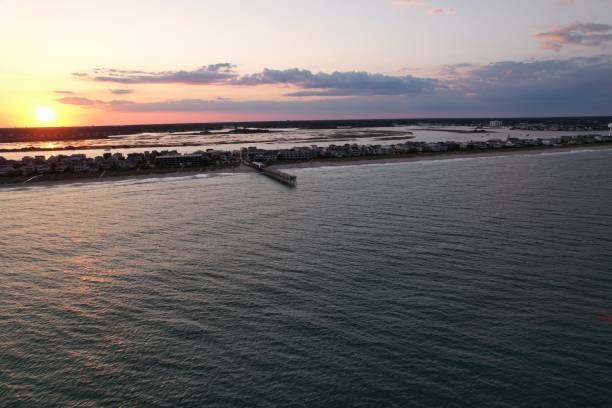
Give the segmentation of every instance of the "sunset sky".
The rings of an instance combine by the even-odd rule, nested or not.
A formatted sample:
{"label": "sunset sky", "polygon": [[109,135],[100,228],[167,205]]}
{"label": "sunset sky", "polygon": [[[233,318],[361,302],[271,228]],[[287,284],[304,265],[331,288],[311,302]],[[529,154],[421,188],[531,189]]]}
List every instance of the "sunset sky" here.
{"label": "sunset sky", "polygon": [[0,126],[71,125],[336,118],[579,115],[611,115],[612,107],[612,0],[308,0],[153,0],[145,1],[87,0],[0,0]]}

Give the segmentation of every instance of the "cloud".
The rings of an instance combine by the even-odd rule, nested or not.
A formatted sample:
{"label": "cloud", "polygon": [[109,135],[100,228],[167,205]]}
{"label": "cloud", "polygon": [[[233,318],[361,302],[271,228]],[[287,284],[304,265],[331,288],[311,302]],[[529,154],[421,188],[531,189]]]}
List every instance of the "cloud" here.
{"label": "cloud", "polygon": [[119,95],[123,95],[130,94],[136,92],[132,89],[110,89],[109,92],[113,94]]}
{"label": "cloud", "polygon": [[446,14],[452,14],[453,12],[453,10],[452,9],[444,8],[433,8],[428,11],[428,15],[433,16],[440,16]]}
{"label": "cloud", "polygon": [[477,67],[477,65],[469,63],[460,63],[456,64],[446,65],[439,67],[432,72],[432,76],[441,80],[447,79],[445,80],[456,78],[460,76],[461,74],[466,72]]}
{"label": "cloud", "polygon": [[402,76],[393,76],[352,71],[348,72],[314,73],[308,70],[302,70],[295,68],[286,70],[265,69],[259,73],[244,76],[234,81],[234,84],[251,86],[268,84],[289,85],[303,89],[299,91],[287,93],[286,96],[302,97],[307,96],[356,96],[389,95],[410,94],[430,91],[436,87],[436,80],[419,78],[410,75]]}
{"label": "cloud", "polygon": [[[436,81],[432,79],[424,79],[409,75],[401,76],[394,76],[374,73],[351,71],[347,72],[319,73],[297,68],[283,70],[267,69],[257,73],[239,76],[233,70],[235,66],[230,63],[210,65],[193,71],[168,71],[155,73],[140,71],[129,71],[113,69],[95,70],[87,78],[94,81],[111,82],[126,84],[171,83],[177,82],[190,85],[217,85],[250,87],[265,85],[292,86],[299,89],[285,96],[301,97],[308,96],[352,96],[408,94],[432,91],[436,85]],[[132,92],[127,89],[118,89],[110,91],[121,96]]]}
{"label": "cloud", "polygon": [[558,52],[565,46],[569,45],[573,45],[589,47],[593,47],[600,46],[608,42],[612,41],[612,26],[607,24],[587,23],[577,23],[566,26],[562,26],[546,32],[542,32],[534,34],[534,38],[541,42],[541,48]]}
{"label": "cloud", "polygon": [[271,100],[240,101],[221,99],[182,99],[140,103],[141,102],[117,101],[93,101],[92,105],[86,106],[113,112],[134,113],[212,113],[255,114],[276,114],[280,116],[318,117],[351,116],[360,117],[392,113],[396,115],[405,114],[405,97],[395,95],[393,96],[382,96],[367,98],[339,99],[293,100],[289,101]]}
{"label": "cloud", "polygon": [[227,63],[220,63],[201,67],[197,69],[189,71],[184,70],[155,72],[131,70],[105,69],[96,69],[92,75],[86,75],[89,79],[100,82],[111,82],[125,84],[179,83],[191,85],[216,84],[225,82],[237,76],[234,72],[235,65]]}
{"label": "cloud", "polygon": [[84,106],[89,106],[96,105],[97,103],[98,102],[84,97],[63,97],[65,98],[61,98],[57,99],[57,101],[63,104],[75,105]]}
{"label": "cloud", "polygon": [[113,108],[118,106],[125,105],[133,104],[135,102],[124,100],[115,100],[107,101],[90,99],[85,97],[66,97],[57,99],[57,101],[63,104],[80,106],[84,108],[89,108],[109,110],[113,110]]}
{"label": "cloud", "polygon": [[605,115],[612,104],[612,56],[596,56],[598,57],[518,61],[501,61],[483,65],[465,63],[440,67],[430,78],[418,78],[409,76],[391,77],[386,75],[356,72],[324,74],[314,74],[307,70],[265,70],[258,75],[244,77],[250,85],[291,83],[301,90],[274,100],[243,101],[223,98],[199,99],[180,99],[146,102],[119,100],[106,101],[70,96],[58,99],[62,103],[80,106],[84,108],[118,112],[155,112],[161,114],[171,112],[206,112],[242,115],[252,114],[254,118],[277,118],[298,117],[303,118],[365,117],[472,116],[490,115],[501,116],[587,115]]}
{"label": "cloud", "polygon": [[563,5],[574,5],[576,4],[576,0],[560,0],[560,3]]}
{"label": "cloud", "polygon": [[555,115],[559,114],[578,115],[610,114],[606,112],[612,101],[612,78],[609,74],[612,70],[612,56],[599,56],[587,58],[576,58],[560,60],[505,61],[479,66],[465,66],[456,70],[456,76],[449,76],[446,82],[447,86],[436,93],[436,99],[429,100],[439,107],[452,105],[453,109],[459,111],[472,107],[473,111],[490,112],[505,112],[509,115]]}
{"label": "cloud", "polygon": [[74,94],[74,92],[65,90],[54,90],[53,93],[60,94]]}

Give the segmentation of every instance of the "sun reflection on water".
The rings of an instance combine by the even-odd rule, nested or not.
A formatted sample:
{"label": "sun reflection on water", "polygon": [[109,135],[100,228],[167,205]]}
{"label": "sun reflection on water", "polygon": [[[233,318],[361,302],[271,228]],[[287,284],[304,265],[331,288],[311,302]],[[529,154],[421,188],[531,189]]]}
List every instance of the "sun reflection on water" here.
{"label": "sun reflection on water", "polygon": [[43,149],[47,149],[51,150],[60,148],[64,147],[64,145],[59,143],[53,142],[46,142],[42,144],[39,146]]}

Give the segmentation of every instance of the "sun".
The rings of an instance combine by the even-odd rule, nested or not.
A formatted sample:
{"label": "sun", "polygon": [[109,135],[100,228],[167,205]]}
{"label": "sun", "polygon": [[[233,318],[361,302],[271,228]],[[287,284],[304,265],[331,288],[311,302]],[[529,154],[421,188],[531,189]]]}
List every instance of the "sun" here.
{"label": "sun", "polygon": [[50,107],[46,107],[42,106],[44,107],[37,107],[35,110],[35,115],[38,121],[45,124],[48,124],[54,121],[55,121],[56,117],[57,117],[56,113],[54,109]]}

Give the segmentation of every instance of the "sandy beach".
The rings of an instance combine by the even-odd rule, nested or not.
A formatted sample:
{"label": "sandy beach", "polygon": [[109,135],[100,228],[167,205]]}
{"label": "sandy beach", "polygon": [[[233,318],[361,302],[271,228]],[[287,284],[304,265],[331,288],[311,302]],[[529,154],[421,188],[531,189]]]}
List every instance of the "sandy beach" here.
{"label": "sandy beach", "polygon": [[[505,149],[470,152],[462,151],[431,153],[416,153],[408,155],[379,157],[374,156],[370,158],[360,157],[336,159],[332,158],[325,158],[306,161],[297,161],[284,163],[279,162],[270,166],[276,169],[291,171],[291,169],[322,167],[329,167],[413,162],[465,158],[473,158],[554,153],[585,150],[612,150],[612,144],[608,143],[601,144],[579,145],[556,147],[519,148],[514,150]],[[132,180],[146,178],[165,178],[191,176],[202,174],[252,173],[256,170],[244,164],[234,167],[186,168],[182,169],[176,168],[169,169],[163,168],[142,170],[118,171],[109,171],[102,173],[79,173],[47,174],[34,177],[24,177],[0,179],[0,188],[13,188],[21,186],[38,186],[65,184],[77,182],[98,182]]]}
{"label": "sandy beach", "polygon": [[108,171],[104,173],[82,173],[48,174],[39,176],[27,182],[28,177],[13,178],[5,180],[0,179],[0,188],[13,188],[23,186],[36,186],[36,187],[66,184],[77,182],[98,183],[112,181],[119,181],[152,178],[188,177],[203,174],[234,174],[253,172],[253,169],[245,165],[241,165],[236,167],[193,168],[177,169],[179,168],[167,169],[150,169],[139,171],[134,170],[128,171]]}

